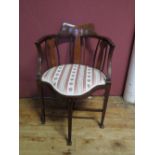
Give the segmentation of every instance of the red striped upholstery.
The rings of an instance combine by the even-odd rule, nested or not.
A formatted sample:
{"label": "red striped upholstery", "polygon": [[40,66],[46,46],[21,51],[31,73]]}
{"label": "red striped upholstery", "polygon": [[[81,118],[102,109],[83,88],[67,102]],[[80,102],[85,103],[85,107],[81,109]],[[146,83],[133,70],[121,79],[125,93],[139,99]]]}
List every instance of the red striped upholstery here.
{"label": "red striped upholstery", "polygon": [[70,96],[78,96],[82,95],[86,93],[96,86],[101,85],[105,85],[105,76],[100,70],[83,65],[73,64],[69,64],[65,65],[61,65],[56,67],[54,67],[46,71],[42,76],[41,80],[44,82],[48,83],[59,93],[63,95]]}

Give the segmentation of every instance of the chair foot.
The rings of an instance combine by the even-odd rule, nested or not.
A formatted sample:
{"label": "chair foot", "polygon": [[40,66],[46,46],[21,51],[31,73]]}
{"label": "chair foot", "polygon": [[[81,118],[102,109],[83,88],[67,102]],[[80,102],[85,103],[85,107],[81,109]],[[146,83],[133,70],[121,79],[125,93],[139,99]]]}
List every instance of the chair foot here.
{"label": "chair foot", "polygon": [[69,141],[68,139],[67,144],[67,145],[71,146],[72,145],[72,141]]}
{"label": "chair foot", "polygon": [[104,128],[104,124],[100,124],[100,128]]}
{"label": "chair foot", "polygon": [[42,123],[44,126],[45,122],[46,121],[41,121],[41,125]]}
{"label": "chair foot", "polygon": [[44,116],[41,116],[41,123],[44,124],[45,124],[46,121]]}

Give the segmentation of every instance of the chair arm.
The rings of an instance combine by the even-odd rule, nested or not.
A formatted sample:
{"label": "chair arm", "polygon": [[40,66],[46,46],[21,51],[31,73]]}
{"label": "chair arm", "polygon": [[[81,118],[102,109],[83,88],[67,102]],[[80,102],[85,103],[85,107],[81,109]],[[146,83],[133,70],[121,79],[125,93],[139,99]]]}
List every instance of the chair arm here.
{"label": "chair arm", "polygon": [[39,80],[40,80],[42,73],[41,71],[42,67],[42,61],[40,57],[38,57],[37,71],[36,77],[38,81]]}
{"label": "chair arm", "polygon": [[38,52],[38,56],[37,61],[38,61],[37,66],[37,72],[36,76],[37,80],[40,80],[42,73],[42,64],[43,60],[42,57],[42,53],[41,49],[40,44],[36,42],[35,44]]}
{"label": "chair arm", "polygon": [[48,39],[51,39],[56,37],[58,35],[54,34],[48,34],[50,35],[45,35],[37,40],[35,43],[36,44],[40,44]]}
{"label": "chair arm", "polygon": [[107,83],[111,83],[112,67],[112,58],[114,47],[115,46],[111,46],[111,48],[110,52],[108,56],[107,69],[106,81]]}

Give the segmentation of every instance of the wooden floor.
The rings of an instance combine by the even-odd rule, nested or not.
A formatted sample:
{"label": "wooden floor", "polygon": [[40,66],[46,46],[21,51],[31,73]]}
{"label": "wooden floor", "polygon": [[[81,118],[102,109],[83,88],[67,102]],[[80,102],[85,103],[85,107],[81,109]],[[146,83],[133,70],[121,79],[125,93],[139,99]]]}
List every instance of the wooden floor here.
{"label": "wooden floor", "polygon": [[[60,110],[52,110],[52,106],[54,106],[62,101],[58,101],[58,103],[47,100],[46,107],[46,116],[47,120],[45,125],[40,124],[40,100],[36,99],[20,99],[20,155],[134,155],[134,106],[123,102],[123,100],[119,97],[110,97],[106,116],[104,129],[99,128],[98,123],[100,119],[100,113],[90,112],[80,112],[78,111],[74,112],[73,125],[73,133],[72,146],[66,146],[67,122],[67,112]],[[97,107],[101,107],[103,98],[99,97],[94,97],[89,99],[77,102],[77,105],[81,106]]]}

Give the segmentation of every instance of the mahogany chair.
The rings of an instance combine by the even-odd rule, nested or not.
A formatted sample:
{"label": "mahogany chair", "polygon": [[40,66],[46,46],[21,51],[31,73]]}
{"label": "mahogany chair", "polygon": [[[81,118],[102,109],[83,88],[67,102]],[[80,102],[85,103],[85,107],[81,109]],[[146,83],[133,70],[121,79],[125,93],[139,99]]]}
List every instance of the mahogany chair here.
{"label": "mahogany chair", "polygon": [[[59,33],[45,36],[36,41],[35,45],[36,45],[38,53],[38,64],[37,81],[39,85],[41,92],[42,99],[41,116],[41,122],[45,124],[45,107],[43,85],[45,84],[49,86],[53,90],[63,98],[67,99],[68,103],[68,140],[67,138],[68,145],[71,145],[72,123],[72,115],[74,108],[74,104],[77,99],[82,98],[86,98],[91,95],[91,93],[98,89],[105,89],[104,95],[103,108],[101,109],[82,109],[88,111],[101,112],[101,116],[100,127],[103,128],[104,126],[104,121],[107,105],[110,90],[111,86],[111,61],[114,48],[114,45],[112,41],[106,37],[101,36],[95,33],[93,25],[86,25],[84,26],[74,27],[70,32],[62,29]],[[61,55],[62,53],[67,55],[67,63],[61,62]],[[88,61],[86,61],[86,57],[90,57]],[[92,27],[89,29],[88,27]]]}

